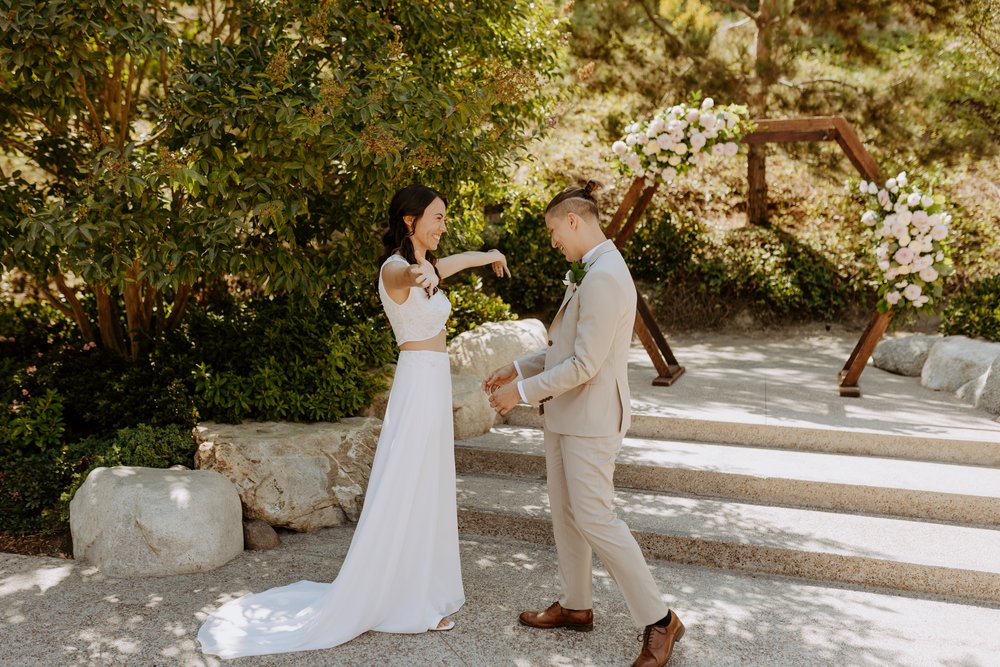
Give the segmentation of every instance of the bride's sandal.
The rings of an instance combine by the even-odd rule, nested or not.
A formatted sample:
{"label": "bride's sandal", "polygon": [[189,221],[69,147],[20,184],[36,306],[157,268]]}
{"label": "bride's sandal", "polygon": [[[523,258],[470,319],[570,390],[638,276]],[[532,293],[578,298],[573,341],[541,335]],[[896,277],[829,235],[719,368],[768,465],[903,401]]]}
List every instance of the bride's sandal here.
{"label": "bride's sandal", "polygon": [[446,618],[442,618],[438,625],[430,630],[435,631],[449,631],[455,627],[455,622],[451,620]]}

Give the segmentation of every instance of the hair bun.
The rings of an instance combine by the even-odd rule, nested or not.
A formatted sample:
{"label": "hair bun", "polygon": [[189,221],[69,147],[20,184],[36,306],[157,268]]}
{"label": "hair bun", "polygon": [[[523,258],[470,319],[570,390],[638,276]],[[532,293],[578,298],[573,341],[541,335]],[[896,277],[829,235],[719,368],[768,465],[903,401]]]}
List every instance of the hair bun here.
{"label": "hair bun", "polygon": [[586,184],[583,189],[587,195],[592,195],[596,192],[601,188],[600,184],[593,180],[589,180]]}

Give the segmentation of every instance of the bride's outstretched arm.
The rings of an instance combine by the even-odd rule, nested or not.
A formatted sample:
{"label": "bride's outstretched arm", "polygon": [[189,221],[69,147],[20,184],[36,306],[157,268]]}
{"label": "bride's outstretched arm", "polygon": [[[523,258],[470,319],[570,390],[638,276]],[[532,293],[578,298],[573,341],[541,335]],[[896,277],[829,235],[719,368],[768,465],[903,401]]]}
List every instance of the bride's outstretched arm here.
{"label": "bride's outstretched arm", "polygon": [[489,265],[498,277],[511,276],[505,256],[498,250],[494,249],[487,252],[471,251],[456,254],[441,258],[437,262],[437,268],[442,279],[446,278],[466,269]]}

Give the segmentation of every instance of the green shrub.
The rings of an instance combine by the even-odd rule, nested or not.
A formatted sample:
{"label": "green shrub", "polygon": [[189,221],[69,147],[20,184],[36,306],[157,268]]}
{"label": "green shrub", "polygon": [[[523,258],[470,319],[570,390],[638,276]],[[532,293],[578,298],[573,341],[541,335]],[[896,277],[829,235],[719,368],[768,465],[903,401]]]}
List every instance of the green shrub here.
{"label": "green shrub", "polygon": [[159,468],[168,468],[174,465],[193,467],[197,445],[190,429],[177,425],[158,427],[141,424],[135,427],[120,429],[112,437],[92,437],[83,439],[66,448],[65,458],[73,463],[73,471],[58,500],[59,519],[66,523],[69,519],[69,504],[78,489],[92,470],[99,467],[128,466]]}
{"label": "green shrub", "polygon": [[0,530],[19,533],[37,531],[52,526],[51,518],[45,514],[64,488],[69,475],[66,464],[62,442],[64,429],[62,397],[55,391],[49,390],[37,396],[24,396],[18,391],[18,399],[10,398],[11,391],[8,385],[6,399],[0,409]]}
{"label": "green shrub", "polygon": [[334,421],[353,415],[365,407],[384,385],[383,377],[373,371],[394,360],[395,352],[391,331],[383,317],[374,315],[373,304],[329,295],[316,307],[293,300],[258,301],[230,305],[225,312],[204,311],[190,316],[185,335],[191,342],[192,380],[196,403],[202,418],[233,422],[245,419],[305,421]]}
{"label": "green shrub", "polygon": [[459,281],[448,281],[447,292],[453,308],[447,326],[448,339],[486,322],[516,319],[516,315],[512,313],[509,305],[498,296],[484,292],[482,278],[475,274],[469,274]]}
{"label": "green shrub", "polygon": [[560,304],[565,290],[563,280],[569,267],[561,252],[552,247],[550,238],[544,222],[544,204],[532,201],[525,201],[514,205],[504,212],[504,228],[497,241],[497,247],[506,255],[512,275],[510,279],[490,279],[487,285],[509,305],[513,311],[523,316],[537,317],[547,322],[554,315]]}
{"label": "green shrub", "polygon": [[943,314],[942,331],[948,335],[962,335],[996,341],[1000,341],[1000,274],[996,276],[972,283],[965,291],[951,300]]}

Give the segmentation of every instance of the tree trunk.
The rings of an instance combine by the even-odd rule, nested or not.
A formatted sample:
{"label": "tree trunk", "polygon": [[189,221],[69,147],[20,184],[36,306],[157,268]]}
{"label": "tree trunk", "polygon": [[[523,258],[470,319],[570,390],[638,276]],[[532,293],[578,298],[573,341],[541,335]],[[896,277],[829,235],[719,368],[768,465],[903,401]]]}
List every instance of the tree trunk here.
{"label": "tree trunk", "polygon": [[[751,99],[751,109],[755,116],[762,119],[767,117],[768,109],[768,93],[775,76],[774,67],[769,41],[768,27],[770,22],[769,3],[765,0],[761,0],[755,21],[757,33],[755,47],[755,58],[756,90]],[[747,216],[749,225],[768,226],[768,196],[766,176],[766,147],[761,144],[753,144],[749,146],[748,159],[748,195]]]}
{"label": "tree trunk", "polygon": [[749,144],[747,176],[748,180],[748,196],[747,219],[750,225],[768,226],[768,198],[766,176],[766,144]]}
{"label": "tree trunk", "polygon": [[128,353],[120,323],[117,310],[110,291],[104,283],[94,285],[94,291],[98,308],[98,323],[102,342],[105,348],[113,351],[124,358],[128,358]]}

